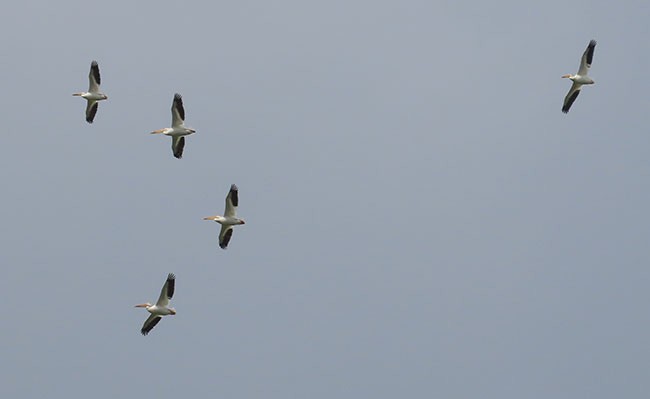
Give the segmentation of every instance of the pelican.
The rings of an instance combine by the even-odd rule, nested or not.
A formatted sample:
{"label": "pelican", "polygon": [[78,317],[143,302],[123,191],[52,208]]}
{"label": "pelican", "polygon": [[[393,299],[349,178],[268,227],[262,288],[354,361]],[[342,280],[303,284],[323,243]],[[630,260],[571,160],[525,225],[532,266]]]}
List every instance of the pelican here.
{"label": "pelican", "polygon": [[195,133],[195,130],[184,126],[185,113],[182,100],[182,96],[177,93],[174,96],[171,109],[172,117],[172,128],[165,128],[153,131],[151,134],[164,134],[172,137],[172,149],[174,157],[178,159],[182,158],[183,150],[185,143],[185,136]]}
{"label": "pelican", "polygon": [[146,303],[135,305],[135,307],[140,307],[145,308],[151,314],[144,323],[141,329],[141,333],[146,336],[158,323],[163,316],[170,315],[176,315],[176,312],[174,308],[168,307],[169,301],[173,296],[175,285],[175,276],[173,273],[169,273],[166,281],[164,284],[159,297],[155,305],[150,303]]}
{"label": "pelican", "polygon": [[564,103],[562,108],[562,112],[567,113],[569,112],[570,108],[578,96],[580,92],[582,85],[595,84],[594,80],[587,76],[588,71],[591,66],[594,52],[596,44],[596,40],[591,40],[583,54],[581,60],[578,73],[574,75],[570,74],[563,75],[562,78],[572,79],[573,83],[569,91],[564,100]]}
{"label": "pelican", "polygon": [[96,61],[92,61],[89,76],[89,87],[88,92],[73,93],[73,96],[79,96],[84,98],[87,100],[86,115],[86,121],[92,124],[98,108],[98,101],[105,100],[108,98],[105,94],[100,92],[100,88],[101,78],[98,64]]}
{"label": "pelican", "polygon": [[219,236],[219,245],[222,249],[226,249],[233,233],[233,226],[245,224],[245,221],[236,216],[236,212],[238,205],[238,187],[234,184],[232,184],[226,198],[226,202],[224,216],[219,215],[206,217],[202,220],[212,220],[221,224],[221,228]]}

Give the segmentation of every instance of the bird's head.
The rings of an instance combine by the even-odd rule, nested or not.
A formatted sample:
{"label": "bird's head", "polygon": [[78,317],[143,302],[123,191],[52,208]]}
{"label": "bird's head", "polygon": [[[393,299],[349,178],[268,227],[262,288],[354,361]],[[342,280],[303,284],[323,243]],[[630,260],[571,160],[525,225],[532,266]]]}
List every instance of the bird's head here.
{"label": "bird's head", "polygon": [[243,219],[239,219],[239,224],[241,224],[241,225],[245,224],[245,221]]}
{"label": "bird's head", "polygon": [[172,315],[176,315],[177,312],[176,311],[174,308],[169,308],[170,314]]}
{"label": "bird's head", "polygon": [[108,99],[108,96],[104,94],[102,94],[102,98],[105,100]]}

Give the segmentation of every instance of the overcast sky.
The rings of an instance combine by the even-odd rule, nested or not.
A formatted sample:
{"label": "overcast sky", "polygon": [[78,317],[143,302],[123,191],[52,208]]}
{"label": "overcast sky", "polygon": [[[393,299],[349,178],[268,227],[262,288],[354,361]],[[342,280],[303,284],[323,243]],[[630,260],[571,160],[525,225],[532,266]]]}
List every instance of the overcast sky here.
{"label": "overcast sky", "polygon": [[[646,398],[650,388],[650,238],[649,21],[648,1],[498,1],[277,1],[218,2],[40,1],[6,4],[1,14],[3,142],[0,172],[2,185],[0,367],[0,397],[7,398],[484,398]],[[156,300],[168,272],[176,273],[175,316],[165,317],[146,338],[139,331],[148,313],[132,305]],[[183,94],[187,125],[198,131],[187,140],[183,160],[172,157],[171,138],[147,133],[170,125],[172,94]],[[225,195],[233,182],[240,188],[239,214],[247,223],[236,228],[227,251],[218,248],[219,225],[201,218],[223,212]],[[590,38],[598,41],[590,74],[597,84],[584,88],[567,116],[560,109],[571,82],[559,76],[575,72]],[[94,125],[84,121],[85,101],[70,94],[87,89],[91,60],[99,61],[106,100],[100,103]]]}

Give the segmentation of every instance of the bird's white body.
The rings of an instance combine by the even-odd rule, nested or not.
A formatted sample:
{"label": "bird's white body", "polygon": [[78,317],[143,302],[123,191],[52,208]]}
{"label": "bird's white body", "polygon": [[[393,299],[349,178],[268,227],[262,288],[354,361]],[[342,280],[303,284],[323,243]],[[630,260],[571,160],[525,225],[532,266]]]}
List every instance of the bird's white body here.
{"label": "bird's white body", "polygon": [[106,95],[102,93],[94,92],[84,92],[79,94],[79,96],[87,100],[94,101],[99,101],[107,99]]}
{"label": "bird's white body", "polygon": [[576,74],[575,75],[571,75],[567,77],[575,83],[582,85],[594,84],[596,82],[588,76],[584,76]]}
{"label": "bird's white body", "polygon": [[244,224],[243,220],[236,217],[226,217],[218,215],[217,215],[205,219],[208,220],[213,220],[220,224],[224,226],[232,226],[237,225]]}
{"label": "bird's white body", "polygon": [[173,308],[165,307],[154,305],[149,305],[144,308],[148,311],[148,312],[154,315],[161,315],[159,316],[176,314],[175,310]]}
{"label": "bird's white body", "polygon": [[186,127],[181,125],[181,126],[174,127],[161,129],[162,130],[156,133],[158,133],[173,137],[180,137],[189,135],[195,133],[195,130]]}

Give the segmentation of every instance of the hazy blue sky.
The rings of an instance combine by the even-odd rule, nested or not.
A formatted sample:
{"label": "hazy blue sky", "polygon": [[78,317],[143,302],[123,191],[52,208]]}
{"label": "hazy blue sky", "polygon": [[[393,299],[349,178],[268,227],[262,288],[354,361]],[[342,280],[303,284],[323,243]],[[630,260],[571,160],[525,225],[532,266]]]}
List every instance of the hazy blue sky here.
{"label": "hazy blue sky", "polygon": [[[124,1],[12,2],[0,15],[3,129],[1,235],[0,397],[7,398],[517,398],[646,398],[650,389],[650,251],[649,12],[648,1],[470,1],[277,1],[217,2]],[[132,305],[156,299],[168,272],[177,274],[174,317],[165,317],[147,338],[138,332],[148,313]],[[147,133],[169,125],[173,93],[184,95],[187,125],[198,131],[187,139],[183,160],[173,159],[169,139]],[[224,198],[232,182],[240,188],[239,214],[247,223],[236,228],[228,250],[218,249],[218,225],[201,217],[223,212]],[[590,74],[597,83],[584,89],[567,116],[559,111],[571,83],[559,76],[575,72],[589,39],[598,41]],[[84,121],[85,101],[70,95],[87,87],[88,68],[92,59],[99,61],[106,101],[101,103],[93,126]]]}

